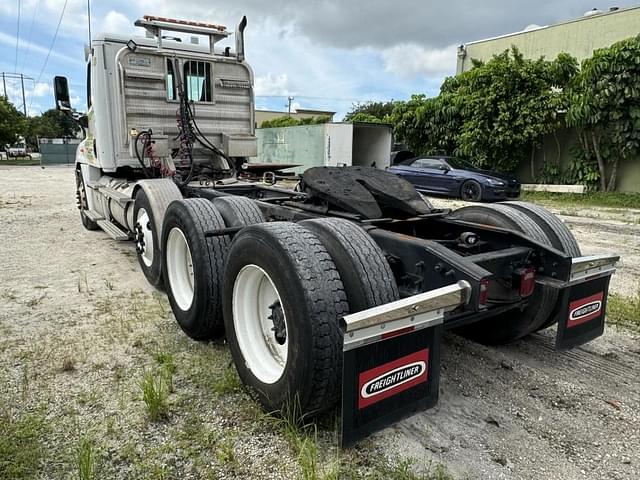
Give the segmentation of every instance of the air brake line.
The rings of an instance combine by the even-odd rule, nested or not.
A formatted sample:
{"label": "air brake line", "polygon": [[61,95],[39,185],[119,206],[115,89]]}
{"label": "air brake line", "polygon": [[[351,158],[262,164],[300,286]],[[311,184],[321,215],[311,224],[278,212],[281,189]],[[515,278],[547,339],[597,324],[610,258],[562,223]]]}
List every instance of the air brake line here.
{"label": "air brake line", "polygon": [[[186,179],[181,184],[186,185],[191,179],[193,175],[194,164],[192,151],[194,140],[213,153],[226,160],[232,173],[235,173],[235,167],[230,157],[207,138],[200,129],[197,123],[190,103],[186,95],[182,76],[179,67],[178,60],[174,58],[174,72],[176,80],[176,84],[180,105],[177,114],[180,144],[180,153],[184,156],[186,150],[190,163],[190,169]],[[212,170],[218,170],[212,160]]]}

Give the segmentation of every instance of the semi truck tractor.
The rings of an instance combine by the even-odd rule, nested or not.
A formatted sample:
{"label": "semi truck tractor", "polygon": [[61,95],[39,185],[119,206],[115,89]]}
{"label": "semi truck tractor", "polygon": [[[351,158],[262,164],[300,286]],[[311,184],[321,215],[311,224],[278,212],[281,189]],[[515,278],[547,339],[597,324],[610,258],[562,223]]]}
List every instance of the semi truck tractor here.
{"label": "semi truck tractor", "polygon": [[609,283],[618,256],[582,256],[578,243],[563,222],[541,207],[523,202],[476,205],[453,210],[435,208],[407,182],[391,173],[366,166],[317,167],[304,170],[294,188],[251,176],[248,158],[255,157],[253,73],[245,58],[244,31],[247,23],[244,17],[235,30],[235,48],[226,45],[230,32],[220,25],[147,16],[134,23],[146,30],[145,38],[110,33],[96,37],[86,50],[87,114],[71,109],[66,77],[54,78],[56,107],[72,116],[86,132],[78,148],[75,169],[77,203],[84,228],[103,231],[117,240],[133,240],[142,273],[152,285],[165,290],[177,323],[187,336],[199,341],[225,336],[239,377],[269,413],[296,403],[299,413],[310,416],[336,407],[341,409],[342,443],[345,447],[402,417],[434,406],[438,401],[441,337],[446,329],[487,344],[504,344],[555,325],[557,349],[566,349],[588,342],[603,333]]}

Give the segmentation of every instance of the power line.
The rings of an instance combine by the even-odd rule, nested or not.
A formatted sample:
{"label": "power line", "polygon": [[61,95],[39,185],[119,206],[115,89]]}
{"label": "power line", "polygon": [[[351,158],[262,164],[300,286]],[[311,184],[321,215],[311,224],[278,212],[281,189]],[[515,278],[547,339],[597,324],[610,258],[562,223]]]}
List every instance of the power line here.
{"label": "power line", "polygon": [[24,53],[22,65],[20,71],[24,71],[25,64],[31,49],[31,41],[33,29],[38,10],[41,2],[38,0],[34,10],[30,27],[27,39],[27,48],[25,53]]}
{"label": "power line", "polygon": [[62,21],[67,7],[68,0],[65,0],[55,32],[50,46],[43,65],[38,76],[33,88],[29,108],[30,108],[33,102],[34,95],[36,86],[37,86],[46,68],[50,55],[55,43],[59,30]]}
{"label": "power line", "polygon": [[[319,100],[323,100],[340,102],[344,102],[365,103],[379,101],[377,100],[367,99],[345,98],[328,97],[314,96],[310,96],[296,95],[295,97],[296,99]],[[255,98],[267,98],[288,99],[288,95],[255,95]]]}
{"label": "power line", "polygon": [[4,72],[0,72],[2,77],[3,85],[4,97],[8,100],[6,85],[6,79],[20,79],[21,88],[22,96],[22,106],[25,117],[27,116],[27,112],[24,85],[24,81],[28,80],[33,82],[33,78],[24,75],[20,73],[20,74]]}
{"label": "power line", "polygon": [[17,72],[18,57],[19,45],[20,27],[21,7],[21,0],[18,0],[18,9],[17,24],[16,43],[15,60],[14,67],[14,71]]}

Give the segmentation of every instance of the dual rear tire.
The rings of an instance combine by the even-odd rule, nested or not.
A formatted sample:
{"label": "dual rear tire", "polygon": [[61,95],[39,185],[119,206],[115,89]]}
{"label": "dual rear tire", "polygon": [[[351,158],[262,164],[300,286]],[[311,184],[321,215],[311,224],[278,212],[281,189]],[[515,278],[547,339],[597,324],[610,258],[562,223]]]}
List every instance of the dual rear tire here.
{"label": "dual rear tire", "polygon": [[396,300],[399,295],[391,270],[380,248],[361,228],[349,221],[338,219],[319,219],[295,223],[277,222],[260,224],[244,228],[233,241],[225,270],[223,307],[227,339],[239,374],[244,384],[249,386],[267,411],[293,408],[298,415],[313,414],[334,406],[339,397],[342,373],[342,335],[339,325],[340,318],[349,313]]}
{"label": "dual rear tire", "polygon": [[[543,208],[526,202],[505,202],[500,204],[476,205],[462,208],[453,212],[452,217],[469,222],[505,228],[521,232],[530,239],[557,249],[573,256],[579,256],[580,252],[577,242],[566,225],[554,215]],[[557,290],[550,287],[537,285],[527,305],[523,310],[510,310],[498,315],[462,328],[457,331],[464,336],[485,344],[504,344],[512,342],[532,333],[548,327],[555,323],[555,314],[559,300]]]}
{"label": "dual rear tire", "polygon": [[[361,228],[346,220],[336,219],[311,220],[297,224],[285,222],[265,223],[261,212],[251,200],[221,197],[214,200],[194,199],[173,202],[168,208],[163,226],[164,274],[167,292],[177,322],[187,335],[199,341],[217,337],[225,333],[239,376],[268,412],[291,408],[301,415],[315,413],[332,407],[340,396],[342,362],[342,334],[339,328],[339,319],[348,313],[396,300],[399,296],[391,270],[381,250]],[[228,235],[206,235],[206,232],[231,226],[245,226],[231,241]]]}

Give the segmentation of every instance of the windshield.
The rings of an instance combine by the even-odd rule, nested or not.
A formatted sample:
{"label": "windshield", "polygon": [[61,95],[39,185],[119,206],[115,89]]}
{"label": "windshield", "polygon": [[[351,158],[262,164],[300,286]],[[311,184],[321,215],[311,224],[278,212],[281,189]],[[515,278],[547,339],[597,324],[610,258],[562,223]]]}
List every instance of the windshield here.
{"label": "windshield", "polygon": [[447,163],[453,168],[458,169],[462,169],[478,171],[478,168],[474,166],[469,162],[465,160],[458,158],[454,157],[450,157],[446,159]]}

